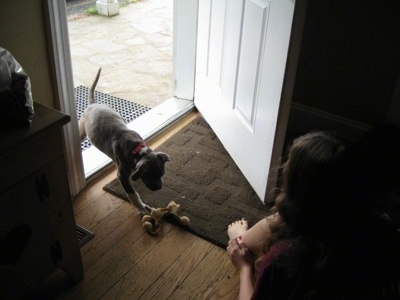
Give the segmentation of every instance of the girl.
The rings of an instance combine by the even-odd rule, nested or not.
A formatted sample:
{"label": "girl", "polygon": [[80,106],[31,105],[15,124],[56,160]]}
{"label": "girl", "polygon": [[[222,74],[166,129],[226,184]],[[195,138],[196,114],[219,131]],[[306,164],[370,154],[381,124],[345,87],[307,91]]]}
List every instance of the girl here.
{"label": "girl", "polygon": [[[373,183],[368,175],[368,167],[363,164],[362,155],[336,138],[324,132],[313,132],[300,137],[294,141],[282,170],[282,188],[276,200],[272,215],[260,221],[250,228],[244,218],[229,225],[228,230],[229,241],[227,249],[230,258],[240,274],[239,299],[400,299],[397,287],[400,268],[400,253],[399,238],[395,229],[372,210],[374,203],[369,190]],[[255,271],[253,256],[257,257]]]}

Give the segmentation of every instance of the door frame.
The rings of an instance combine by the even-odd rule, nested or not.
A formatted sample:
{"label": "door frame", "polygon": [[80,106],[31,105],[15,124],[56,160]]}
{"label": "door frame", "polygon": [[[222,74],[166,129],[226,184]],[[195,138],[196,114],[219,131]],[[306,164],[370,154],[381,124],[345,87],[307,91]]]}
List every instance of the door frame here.
{"label": "door frame", "polygon": [[53,72],[53,78],[55,89],[55,104],[57,109],[71,117],[71,121],[63,127],[64,140],[70,189],[72,196],[76,195],[80,191],[85,187],[86,182],[84,174],[83,162],[80,148],[79,133],[76,106],[72,103],[71,99],[75,99],[74,92],[72,67],[67,20],[66,15],[66,5],[65,1],[47,0],[45,3],[46,7],[45,16],[47,12],[46,25],[47,25],[50,44],[50,48]]}
{"label": "door frame", "polygon": [[[45,4],[46,8],[45,13],[49,39],[55,89],[55,104],[57,109],[71,117],[71,122],[63,127],[69,181],[72,196],[77,195],[86,185],[88,173],[85,169],[80,146],[79,132],[76,107],[70,100],[75,98],[74,91],[72,64],[69,39],[68,26],[66,15],[66,6],[65,1],[53,0],[46,0]],[[184,114],[194,108],[194,93],[195,59],[197,32],[197,20],[198,0],[173,0],[173,11],[174,15],[173,24],[173,97],[135,120],[139,124],[152,124],[152,127],[144,126],[139,132],[146,140],[179,118]],[[106,160],[102,166],[111,162],[111,160]],[[149,119],[153,120],[151,122],[145,121]],[[136,129],[137,125],[131,125]]]}
{"label": "door frame", "polygon": [[[308,0],[297,0],[295,4],[291,32],[287,57],[286,68],[284,74],[281,99],[278,112],[277,123],[279,124],[282,118],[288,119],[287,117],[290,113],[295,80],[299,58],[303,34],[304,30],[304,26],[308,4]],[[282,160],[286,136],[287,126],[276,126],[275,134],[274,138],[270,164],[269,175],[267,179],[267,189],[264,203],[270,204],[274,202],[277,191],[276,188],[278,181],[280,169],[276,167]]]}

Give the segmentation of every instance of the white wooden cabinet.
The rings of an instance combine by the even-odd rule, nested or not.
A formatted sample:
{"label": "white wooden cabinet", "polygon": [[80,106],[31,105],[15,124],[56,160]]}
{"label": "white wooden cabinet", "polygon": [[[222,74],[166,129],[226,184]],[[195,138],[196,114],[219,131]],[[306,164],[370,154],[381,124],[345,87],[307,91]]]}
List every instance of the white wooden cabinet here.
{"label": "white wooden cabinet", "polygon": [[79,282],[83,277],[83,271],[69,187],[62,136],[62,126],[70,121],[70,117],[57,111],[35,103],[34,109],[35,113],[31,126],[27,128],[7,129],[0,129],[0,299],[18,299],[24,297],[42,281],[58,268],[62,268],[75,282]]}

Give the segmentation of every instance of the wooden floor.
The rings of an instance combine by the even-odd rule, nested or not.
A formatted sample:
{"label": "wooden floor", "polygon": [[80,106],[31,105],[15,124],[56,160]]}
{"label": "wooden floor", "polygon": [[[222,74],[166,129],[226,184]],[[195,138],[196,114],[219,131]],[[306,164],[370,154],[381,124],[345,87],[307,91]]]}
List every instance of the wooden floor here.
{"label": "wooden floor", "polygon": [[[46,284],[48,296],[54,299],[187,299],[238,299],[239,278],[227,255],[226,251],[186,231],[168,223],[163,223],[160,235],[154,237],[146,233],[142,227],[140,218],[130,204],[102,190],[103,186],[116,177],[116,170],[112,168],[90,183],[74,200],[73,206],[75,212],[76,222],[94,233],[95,237],[81,248],[85,276],[83,281],[72,286],[65,283],[65,272],[59,272]],[[193,113],[147,144],[154,149],[197,115]]]}

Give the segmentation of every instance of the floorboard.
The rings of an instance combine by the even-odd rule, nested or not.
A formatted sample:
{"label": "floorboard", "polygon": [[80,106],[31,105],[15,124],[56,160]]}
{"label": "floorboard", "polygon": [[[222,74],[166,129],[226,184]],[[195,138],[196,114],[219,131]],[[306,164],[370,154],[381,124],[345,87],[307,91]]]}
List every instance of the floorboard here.
{"label": "floorboard", "polygon": [[[37,293],[43,299],[175,299],[238,299],[239,278],[227,255],[226,251],[178,227],[168,223],[163,223],[161,233],[156,236],[149,235],[143,228],[140,219],[131,204],[103,191],[102,187],[117,176],[114,166],[88,184],[86,188],[73,200],[76,222],[94,233],[94,237],[81,248],[85,276],[82,282],[72,285],[63,271],[58,271],[44,283]],[[155,148],[198,115],[194,112],[148,143],[150,147]]]}

